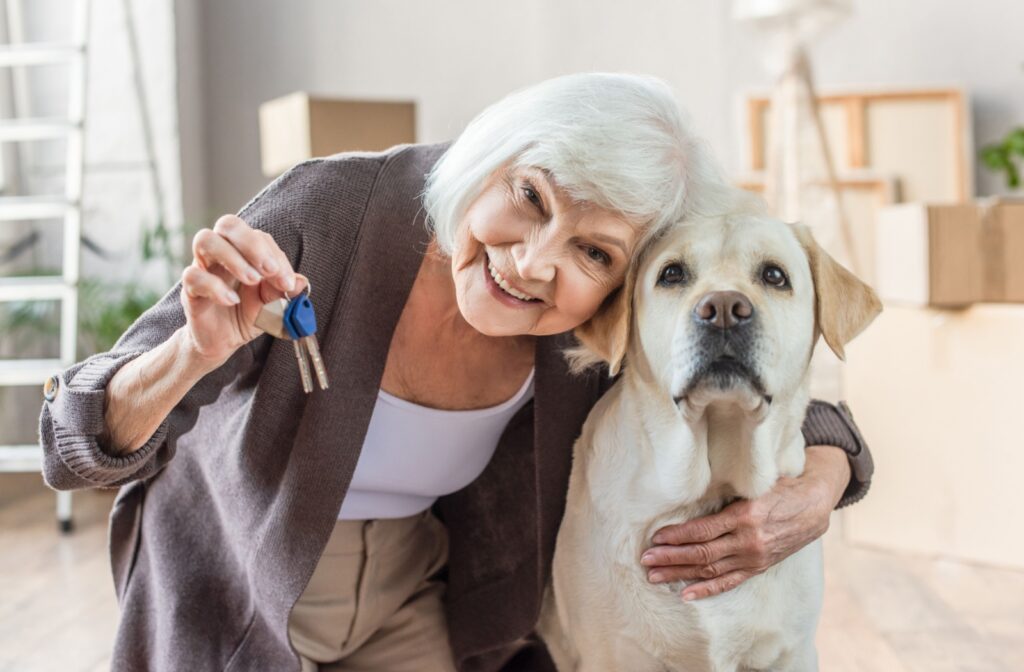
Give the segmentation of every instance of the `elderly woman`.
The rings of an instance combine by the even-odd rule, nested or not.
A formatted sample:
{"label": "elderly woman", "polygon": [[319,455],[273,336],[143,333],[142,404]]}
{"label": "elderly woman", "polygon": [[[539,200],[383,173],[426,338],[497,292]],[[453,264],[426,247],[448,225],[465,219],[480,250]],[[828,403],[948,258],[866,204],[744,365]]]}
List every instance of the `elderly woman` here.
{"label": "elderly woman", "polygon": [[[302,163],[271,184],[240,211],[194,236],[194,260],[175,287],[124,334],[113,350],[77,364],[50,381],[40,427],[47,483],[59,489],[122,486],[111,514],[111,556],[121,615],[113,660],[115,669],[204,670],[547,670],[551,661],[533,634],[564,503],[573,442],[590,408],[611,383],[605,369],[571,376],[562,351],[574,343],[570,332],[594,316],[618,288],[644,236],[695,211],[711,212],[724,184],[683,121],[667,86],[653,79],[592,73],[558,78],[513,94],[478,115],[453,145],[402,146],[381,154],[348,154]],[[761,500],[735,503],[718,514],[668,529],[674,564],[660,568],[667,578],[707,578],[687,588],[700,598],[729,588],[790,554],[826,530],[830,509],[864,495],[870,474],[869,456],[846,413],[816,401],[804,425],[809,457],[803,477],[784,480]],[[264,335],[254,324],[261,305],[311,286],[330,388],[304,395],[291,343]]]}

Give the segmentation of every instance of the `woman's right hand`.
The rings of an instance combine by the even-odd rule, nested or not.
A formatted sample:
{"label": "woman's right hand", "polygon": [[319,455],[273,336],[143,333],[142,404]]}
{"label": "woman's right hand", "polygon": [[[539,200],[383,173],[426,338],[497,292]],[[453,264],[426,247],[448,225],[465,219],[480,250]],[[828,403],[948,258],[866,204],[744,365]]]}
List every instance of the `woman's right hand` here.
{"label": "woman's right hand", "polygon": [[238,349],[264,332],[255,325],[255,321],[264,304],[287,296],[294,296],[308,286],[308,279],[294,272],[287,257],[269,234],[251,227],[236,215],[224,215],[218,219],[213,228],[200,230],[193,239],[193,263],[183,271],[181,300],[187,320],[186,330],[198,355],[217,366],[224,362]]}

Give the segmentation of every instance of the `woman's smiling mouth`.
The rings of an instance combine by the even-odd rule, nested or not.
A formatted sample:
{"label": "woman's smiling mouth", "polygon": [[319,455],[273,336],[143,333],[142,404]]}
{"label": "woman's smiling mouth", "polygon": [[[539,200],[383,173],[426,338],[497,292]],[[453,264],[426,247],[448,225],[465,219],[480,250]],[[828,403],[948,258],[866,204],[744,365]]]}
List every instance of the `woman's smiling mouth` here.
{"label": "woman's smiling mouth", "polygon": [[515,307],[524,307],[536,304],[543,304],[542,300],[521,292],[510,285],[494,266],[485,251],[484,258],[484,272],[486,284],[493,296],[507,305]]}

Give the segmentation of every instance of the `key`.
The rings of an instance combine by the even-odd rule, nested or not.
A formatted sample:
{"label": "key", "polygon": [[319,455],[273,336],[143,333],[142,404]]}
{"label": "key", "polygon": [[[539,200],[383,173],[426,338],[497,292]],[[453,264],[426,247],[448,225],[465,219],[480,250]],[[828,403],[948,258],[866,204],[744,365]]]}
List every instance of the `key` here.
{"label": "key", "polygon": [[306,352],[303,344],[298,340],[292,340],[297,361],[298,361],[303,388],[304,392],[308,394],[313,391],[313,382],[308,363],[306,359]]}
{"label": "key", "polygon": [[294,327],[292,316],[296,306],[303,300],[309,302],[303,293],[288,302],[282,320],[283,325],[293,343],[300,370],[304,392],[308,394],[313,391],[313,384],[312,377],[307,359],[307,347],[301,335]]}
{"label": "key", "polygon": [[319,349],[315,334],[317,329],[315,312],[310,299],[306,292],[291,301],[285,311],[283,318],[285,328],[293,338],[304,346],[312,362],[319,386],[323,390],[328,389],[329,385],[326,370]]}
{"label": "key", "polygon": [[290,337],[283,324],[283,316],[289,302],[284,299],[279,299],[263,306],[255,321],[255,326],[261,329],[265,332],[276,338],[289,340]]}
{"label": "key", "polygon": [[295,298],[281,299],[264,305],[257,317],[255,325],[267,333],[277,338],[292,341],[295,354],[299,366],[304,392],[309,393],[313,391],[313,381],[307,356],[312,362],[320,389],[328,389],[328,378],[315,335],[317,329],[315,313],[307,290]]}
{"label": "key", "polygon": [[300,372],[304,392],[309,393],[313,391],[313,382],[307,359],[305,346],[298,340],[294,339],[284,323],[284,316],[291,302],[285,299],[279,299],[263,306],[255,321],[255,326],[276,338],[292,341]]}

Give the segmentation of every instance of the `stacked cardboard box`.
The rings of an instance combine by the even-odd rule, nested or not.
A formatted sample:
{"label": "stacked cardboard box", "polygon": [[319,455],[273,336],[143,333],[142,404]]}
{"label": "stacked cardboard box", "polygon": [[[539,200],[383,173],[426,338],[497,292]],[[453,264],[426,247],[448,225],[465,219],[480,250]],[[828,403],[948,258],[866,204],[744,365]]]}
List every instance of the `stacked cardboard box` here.
{"label": "stacked cardboard box", "polygon": [[1024,536],[1007,532],[1007,515],[1019,509],[1019,475],[1024,469],[1024,433],[1018,421],[1024,416],[1024,206],[1024,202],[994,200],[970,204],[946,205],[907,204],[883,208],[876,227],[876,289],[887,305],[881,317],[848,347],[843,391],[875,456],[876,472],[871,494],[844,516],[844,530],[849,541],[891,549],[937,555],[1024,569]]}
{"label": "stacked cardboard box", "polygon": [[983,302],[1006,303],[1024,303],[1024,202],[996,200],[974,204],[942,205],[907,204],[886,207],[880,212],[876,232],[876,288],[883,300],[899,305],[946,307],[961,307]]}
{"label": "stacked cardboard box", "polygon": [[330,99],[299,92],[263,103],[259,110],[262,169],[266,176],[271,177],[278,175],[300,161],[315,157],[321,157],[344,151],[380,151],[399,144],[415,142],[415,104],[410,102],[392,102]]}

